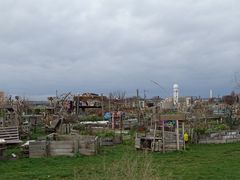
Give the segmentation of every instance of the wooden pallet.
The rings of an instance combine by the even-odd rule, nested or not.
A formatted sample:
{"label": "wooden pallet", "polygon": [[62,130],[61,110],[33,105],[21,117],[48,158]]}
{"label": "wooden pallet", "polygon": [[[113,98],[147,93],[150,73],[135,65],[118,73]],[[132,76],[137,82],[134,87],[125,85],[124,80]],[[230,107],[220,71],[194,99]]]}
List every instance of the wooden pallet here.
{"label": "wooden pallet", "polygon": [[5,140],[7,144],[15,144],[23,142],[19,139],[19,132],[18,127],[14,126],[11,127],[0,127],[0,139],[4,139]]}

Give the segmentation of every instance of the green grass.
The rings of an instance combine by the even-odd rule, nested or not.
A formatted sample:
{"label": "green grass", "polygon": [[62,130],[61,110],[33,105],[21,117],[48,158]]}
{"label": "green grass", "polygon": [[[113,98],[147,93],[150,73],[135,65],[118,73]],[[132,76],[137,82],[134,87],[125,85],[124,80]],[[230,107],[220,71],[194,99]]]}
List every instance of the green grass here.
{"label": "green grass", "polygon": [[25,158],[16,160],[10,160],[0,161],[0,179],[123,179],[204,179],[240,179],[240,144],[203,145],[191,145],[187,151],[173,152],[164,154],[136,151],[131,143],[125,143],[127,144],[111,147],[107,147],[101,150],[100,155],[89,157],[79,155],[74,157],[55,157],[35,159],[29,159]]}
{"label": "green grass", "polygon": [[33,130],[31,135],[30,135],[32,140],[36,140],[36,139],[45,137],[46,136],[45,129],[43,127],[37,126],[35,130]]}

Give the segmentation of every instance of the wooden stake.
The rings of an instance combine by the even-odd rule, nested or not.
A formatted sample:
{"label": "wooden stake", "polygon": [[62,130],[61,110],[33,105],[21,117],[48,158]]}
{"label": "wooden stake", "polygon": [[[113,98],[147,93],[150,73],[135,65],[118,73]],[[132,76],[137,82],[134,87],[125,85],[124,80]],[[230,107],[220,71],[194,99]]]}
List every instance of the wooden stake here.
{"label": "wooden stake", "polygon": [[177,146],[177,150],[179,150],[179,122],[180,121],[176,120],[176,134]]}
{"label": "wooden stake", "polygon": [[164,120],[161,122],[163,123],[162,126],[162,144],[163,142],[162,146],[163,144],[163,149],[162,150],[164,154],[165,152],[165,131],[164,124]]}
{"label": "wooden stake", "polygon": [[185,144],[184,135],[185,131],[184,122],[182,122],[182,131],[183,143],[183,147],[185,151]]}
{"label": "wooden stake", "polygon": [[157,122],[155,118],[155,123],[154,134],[154,138],[153,140],[152,151],[156,150],[155,149],[155,142],[156,134]]}

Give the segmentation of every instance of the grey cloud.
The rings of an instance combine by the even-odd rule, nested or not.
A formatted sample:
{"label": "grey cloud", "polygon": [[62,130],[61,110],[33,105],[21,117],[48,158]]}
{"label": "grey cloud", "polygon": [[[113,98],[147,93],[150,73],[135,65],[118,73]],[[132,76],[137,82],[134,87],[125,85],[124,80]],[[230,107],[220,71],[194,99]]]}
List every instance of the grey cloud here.
{"label": "grey cloud", "polygon": [[0,2],[0,73],[0,88],[9,92],[35,94],[52,94],[55,89],[79,91],[87,90],[106,93],[115,89],[123,89],[134,93],[136,88],[147,89],[152,96],[159,93],[158,88],[149,81],[153,79],[159,82],[171,92],[172,83],[179,83],[182,90],[182,95],[200,95],[207,96],[209,89],[215,89],[220,95],[232,91],[235,84],[232,80],[235,71],[239,71],[240,64],[239,57],[240,38],[239,29],[240,24],[238,20],[240,3],[236,0],[185,0],[181,1],[173,0],[166,1],[158,0],[141,1],[137,0],[115,1],[106,0],[84,1],[74,0],[70,1],[64,0],[53,1],[43,0],[34,1],[30,0],[9,0]]}

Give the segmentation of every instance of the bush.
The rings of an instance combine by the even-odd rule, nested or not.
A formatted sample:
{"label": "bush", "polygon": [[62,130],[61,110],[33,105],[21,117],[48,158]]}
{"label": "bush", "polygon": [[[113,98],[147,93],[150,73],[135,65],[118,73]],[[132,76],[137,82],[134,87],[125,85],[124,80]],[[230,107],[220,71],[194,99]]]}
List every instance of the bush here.
{"label": "bush", "polygon": [[204,134],[208,131],[207,130],[206,128],[197,128],[196,127],[195,132],[200,134]]}
{"label": "bush", "polygon": [[5,116],[5,112],[1,110],[0,111],[0,117],[4,117]]}
{"label": "bush", "polygon": [[82,124],[78,124],[78,125],[73,126],[73,129],[79,131],[79,134],[84,135],[93,135],[93,133],[92,129]]}
{"label": "bush", "polygon": [[94,115],[90,115],[88,116],[82,116],[80,119],[80,121],[99,121],[103,120],[102,117],[101,117]]}
{"label": "bush", "polygon": [[95,134],[99,137],[114,137],[115,135],[115,133],[111,131],[106,131],[104,132],[100,132]]}
{"label": "bush", "polygon": [[221,125],[217,125],[215,129],[220,131],[225,130],[229,129],[228,128],[228,126],[224,124],[219,124]]}
{"label": "bush", "polygon": [[78,124],[74,126],[73,127],[74,130],[82,131],[86,130],[86,129],[85,125],[81,124]]}

